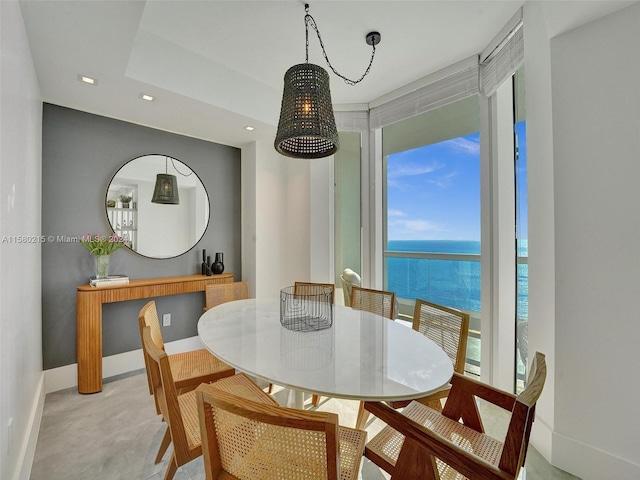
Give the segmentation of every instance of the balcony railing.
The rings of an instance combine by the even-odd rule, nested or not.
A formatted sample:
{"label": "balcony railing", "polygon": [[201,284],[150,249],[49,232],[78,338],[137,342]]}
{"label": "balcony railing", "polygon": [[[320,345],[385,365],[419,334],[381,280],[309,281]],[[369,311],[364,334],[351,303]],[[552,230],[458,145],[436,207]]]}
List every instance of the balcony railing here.
{"label": "balcony railing", "polygon": [[[418,298],[463,310],[470,315],[470,329],[467,356],[467,369],[472,373],[479,373],[481,332],[480,325],[480,295],[481,289],[480,254],[457,254],[393,251],[385,251],[385,289],[395,292],[399,302],[401,314],[409,317],[413,315],[414,300]],[[518,282],[518,320],[525,320],[528,315],[528,258],[520,255],[517,260]],[[523,373],[519,364],[519,377]]]}

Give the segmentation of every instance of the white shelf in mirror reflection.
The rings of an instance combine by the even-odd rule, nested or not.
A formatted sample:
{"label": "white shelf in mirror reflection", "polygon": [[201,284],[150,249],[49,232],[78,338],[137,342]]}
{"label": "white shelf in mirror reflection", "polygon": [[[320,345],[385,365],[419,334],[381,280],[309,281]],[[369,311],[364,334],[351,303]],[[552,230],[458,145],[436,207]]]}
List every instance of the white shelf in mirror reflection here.
{"label": "white shelf in mirror reflection", "polygon": [[314,332],[298,332],[285,329],[280,323],[279,300],[248,299],[222,304],[204,313],[198,323],[198,333],[205,347],[224,361],[239,370],[267,381],[298,390],[330,397],[373,401],[400,400],[418,398],[440,389],[448,383],[453,374],[452,362],[444,351],[428,338],[400,323],[366,312],[334,304],[334,318],[332,327]]}

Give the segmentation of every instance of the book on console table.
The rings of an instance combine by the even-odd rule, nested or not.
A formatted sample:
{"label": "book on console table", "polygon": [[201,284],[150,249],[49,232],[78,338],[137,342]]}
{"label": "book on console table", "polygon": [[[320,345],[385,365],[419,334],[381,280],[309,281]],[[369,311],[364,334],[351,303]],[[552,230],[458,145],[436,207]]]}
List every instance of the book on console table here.
{"label": "book on console table", "polygon": [[122,285],[129,283],[129,277],[125,275],[110,275],[109,277],[103,278],[90,277],[89,285],[93,287],[100,287]]}

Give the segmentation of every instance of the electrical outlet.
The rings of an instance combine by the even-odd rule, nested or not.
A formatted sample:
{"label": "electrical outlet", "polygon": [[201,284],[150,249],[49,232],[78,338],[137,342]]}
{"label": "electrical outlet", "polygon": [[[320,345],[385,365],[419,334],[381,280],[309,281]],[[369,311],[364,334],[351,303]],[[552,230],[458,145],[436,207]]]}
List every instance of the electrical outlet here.
{"label": "electrical outlet", "polygon": [[171,314],[169,313],[165,313],[167,314],[163,314],[163,326],[166,327],[170,326],[171,324]]}

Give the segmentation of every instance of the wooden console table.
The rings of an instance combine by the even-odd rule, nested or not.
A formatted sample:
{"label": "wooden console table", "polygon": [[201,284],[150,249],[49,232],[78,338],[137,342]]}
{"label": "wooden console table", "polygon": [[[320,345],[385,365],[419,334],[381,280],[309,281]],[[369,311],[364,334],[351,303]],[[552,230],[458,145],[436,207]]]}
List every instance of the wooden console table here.
{"label": "wooden console table", "polygon": [[193,275],[136,280],[131,280],[129,284],[105,287],[92,287],[88,285],[77,286],[77,349],[78,371],[78,392],[85,394],[100,392],[102,388],[102,304],[132,300],[204,291],[208,284],[232,283],[234,279],[232,272],[211,276]]}

